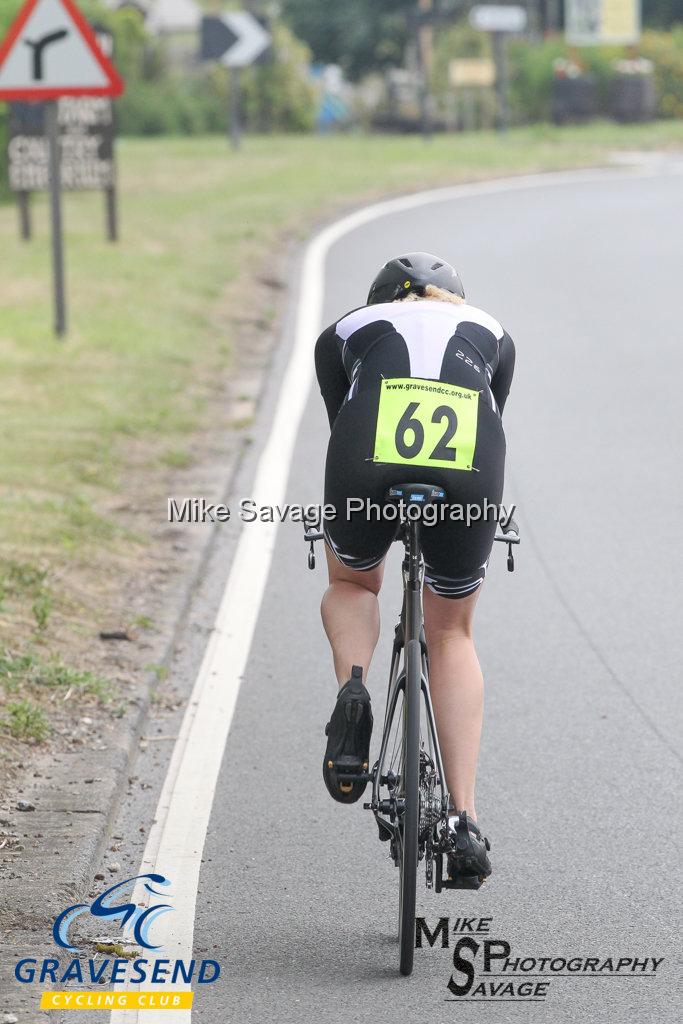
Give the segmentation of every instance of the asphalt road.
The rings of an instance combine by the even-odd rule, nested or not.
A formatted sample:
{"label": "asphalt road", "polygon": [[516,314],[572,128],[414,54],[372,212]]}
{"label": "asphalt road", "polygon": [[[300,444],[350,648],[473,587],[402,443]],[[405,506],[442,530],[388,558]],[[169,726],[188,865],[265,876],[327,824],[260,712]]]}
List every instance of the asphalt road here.
{"label": "asphalt road", "polygon": [[[523,540],[514,575],[506,573],[504,551],[498,550],[478,607],[477,640],[488,690],[477,804],[481,820],[492,841],[493,877],[479,893],[418,891],[418,912],[433,927],[440,917],[491,917],[489,937],[509,942],[511,958],[613,958],[613,970],[529,979],[548,984],[545,1003],[523,1003],[517,995],[479,1005],[449,1002],[453,946],[418,949],[411,979],[397,974],[397,876],[369,812],[332,803],[321,780],[323,729],[336,694],[331,661],[317,613],[324,582],[322,566],[310,574],[298,525],[281,528],[249,663],[243,680],[215,796],[202,867],[195,932],[195,954],[221,960],[222,980],[196,993],[194,1024],[464,1021],[674,1022],[680,1002],[678,776],[680,765],[680,468],[676,448],[682,358],[680,318],[682,179],[680,161],[652,174],[605,172],[563,183],[432,204],[360,227],[333,247],[326,266],[325,322],[362,302],[375,268],[398,251],[425,248],[457,262],[471,301],[496,315],[515,338],[519,362],[505,417],[508,446],[507,502],[516,501]],[[308,402],[289,479],[289,501],[320,500],[327,429],[322,403],[315,387]],[[400,600],[397,550],[388,569],[382,600],[385,630],[369,680],[377,711],[383,704],[390,635]],[[193,674],[217,592],[215,581],[194,609],[177,672]],[[664,958],[655,975],[622,967],[614,978],[619,958]],[[129,836],[149,811],[149,797],[123,811]],[[208,577],[225,578],[220,549]],[[477,982],[485,980],[481,950],[475,963]],[[248,488],[248,463],[239,486]],[[531,974],[553,973],[538,964]]]}

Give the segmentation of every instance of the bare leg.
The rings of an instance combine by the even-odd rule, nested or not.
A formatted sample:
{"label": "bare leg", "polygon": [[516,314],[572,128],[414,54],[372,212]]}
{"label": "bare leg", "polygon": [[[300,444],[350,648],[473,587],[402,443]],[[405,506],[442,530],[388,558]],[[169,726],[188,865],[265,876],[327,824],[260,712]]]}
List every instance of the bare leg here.
{"label": "bare leg", "polygon": [[340,687],[350,679],[353,664],[362,666],[364,682],[378,640],[380,624],[378,598],[384,571],[384,563],[365,573],[343,567],[326,545],[326,553],[329,576],[329,586],[322,598],[321,609],[323,624],[332,649],[336,676]]}
{"label": "bare leg", "polygon": [[472,620],[478,593],[462,599],[443,598],[425,588],[424,595],[425,630],[429,655],[430,687],[447,784],[451,798],[457,810],[465,810],[476,821],[475,798],[475,782],[483,713],[483,679],[472,637]]}

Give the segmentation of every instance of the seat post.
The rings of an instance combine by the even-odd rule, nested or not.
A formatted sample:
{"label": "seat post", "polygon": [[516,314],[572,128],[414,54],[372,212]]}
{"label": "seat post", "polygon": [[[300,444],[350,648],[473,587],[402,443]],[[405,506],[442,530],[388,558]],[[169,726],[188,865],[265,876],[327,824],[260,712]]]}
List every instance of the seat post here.
{"label": "seat post", "polygon": [[406,523],[404,568],[405,590],[404,598],[405,620],[404,625],[406,643],[414,639],[419,639],[422,625],[421,582],[420,521],[411,519]]}
{"label": "seat post", "polygon": [[410,640],[420,641],[422,629],[422,563],[420,539],[420,519],[411,517],[404,509],[416,506],[422,509],[430,505],[447,503],[446,489],[437,485],[410,481],[406,483],[397,483],[388,489],[385,500],[401,506],[401,526],[395,537],[403,541],[405,554],[403,561],[404,597],[401,620],[406,645]]}

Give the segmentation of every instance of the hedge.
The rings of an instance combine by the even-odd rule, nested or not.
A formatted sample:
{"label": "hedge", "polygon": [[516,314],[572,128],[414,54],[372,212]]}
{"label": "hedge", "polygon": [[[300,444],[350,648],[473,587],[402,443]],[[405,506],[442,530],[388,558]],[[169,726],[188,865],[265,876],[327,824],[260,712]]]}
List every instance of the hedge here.
{"label": "hedge", "polygon": [[[624,47],[587,47],[571,51],[560,34],[542,41],[521,39],[512,40],[509,44],[509,65],[513,119],[518,123],[529,123],[549,120],[551,112],[553,65],[556,59],[577,56],[584,67],[595,79],[600,113],[609,114],[611,89],[615,73],[613,65],[615,60],[625,54]],[[658,116],[666,118],[683,117],[683,24],[668,32],[646,30],[636,51],[653,62],[658,98]],[[452,102],[453,91],[448,82],[448,63],[456,57],[491,57],[489,38],[462,23],[439,34],[436,44],[431,86],[441,110],[446,110]]]}
{"label": "hedge", "polygon": [[[510,43],[511,100],[515,121],[522,122],[549,120],[552,91],[553,67],[555,59],[578,55],[579,61],[596,82],[599,109],[602,114],[609,114],[611,90],[615,75],[614,62],[625,54],[624,47],[587,47],[571,51],[562,38],[556,37],[535,44],[521,40]],[[670,32],[645,31],[636,50],[639,56],[647,57],[653,62],[658,99],[657,115],[662,118],[683,117],[683,24]]]}

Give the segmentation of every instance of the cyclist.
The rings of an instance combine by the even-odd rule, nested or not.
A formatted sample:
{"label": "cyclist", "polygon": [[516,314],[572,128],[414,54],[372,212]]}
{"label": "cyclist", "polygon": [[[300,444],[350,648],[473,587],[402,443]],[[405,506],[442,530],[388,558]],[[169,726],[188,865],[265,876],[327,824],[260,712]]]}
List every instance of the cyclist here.
{"label": "cyclist", "polygon": [[[491,315],[467,303],[459,276],[448,262],[423,251],[389,260],[373,280],[366,305],[343,316],[320,335],[315,348],[316,373],[331,427],[325,474],[325,503],[334,506],[337,515],[324,523],[329,581],[321,606],[323,624],[332,649],[339,691],[328,726],[322,775],[333,799],[348,803],[360,799],[366,783],[344,781],[343,770],[359,771],[368,762],[372,723],[371,699],[364,682],[379,635],[379,597],[385,557],[396,533],[396,521],[347,512],[347,498],[368,499],[381,506],[389,486],[400,481],[432,483],[445,489],[448,503],[462,505],[501,504],[506,443],[500,420],[513,376],[515,352],[511,337]],[[421,530],[425,563],[424,622],[429,655],[430,687],[447,784],[453,803],[450,825],[459,840],[449,858],[449,874],[490,875],[489,845],[476,821],[475,780],[483,713],[483,680],[472,637],[473,610],[485,575],[497,524],[491,514],[468,524],[456,515]]]}

